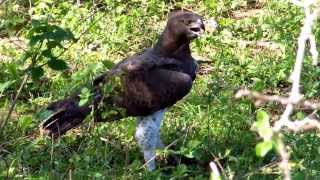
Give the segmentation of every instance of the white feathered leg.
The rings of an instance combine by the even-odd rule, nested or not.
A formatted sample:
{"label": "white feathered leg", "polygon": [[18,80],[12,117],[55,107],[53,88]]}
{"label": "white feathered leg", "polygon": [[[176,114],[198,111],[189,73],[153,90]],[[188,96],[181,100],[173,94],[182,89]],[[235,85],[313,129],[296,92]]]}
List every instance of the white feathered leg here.
{"label": "white feathered leg", "polygon": [[144,159],[147,164],[146,165],[147,169],[150,171],[154,170],[156,168],[155,161],[155,149],[158,148],[163,148],[163,146],[162,142],[160,138],[160,130],[161,122],[164,116],[165,110],[165,109],[156,112],[148,116],[142,117],[137,117],[137,126],[136,130],[135,137],[140,148],[144,155]]}

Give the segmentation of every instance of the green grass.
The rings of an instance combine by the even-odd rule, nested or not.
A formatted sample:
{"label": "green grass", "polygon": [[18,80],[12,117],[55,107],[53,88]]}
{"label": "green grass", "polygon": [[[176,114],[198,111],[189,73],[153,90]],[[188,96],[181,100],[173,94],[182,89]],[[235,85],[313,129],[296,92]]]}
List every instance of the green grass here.
{"label": "green grass", "polygon": [[[244,87],[264,92],[279,94],[286,93],[290,85],[287,79],[295,59],[296,41],[303,16],[301,11],[285,1],[268,1],[260,2],[255,6],[249,6],[245,0],[227,1],[210,0],[202,1],[144,1],[118,1],[100,0],[95,7],[91,1],[78,6],[72,1],[34,1],[32,5],[32,19],[48,19],[50,23],[70,29],[78,40],[60,57],[68,63],[70,70],[62,72],[45,69],[45,76],[36,82],[29,80],[23,90],[13,114],[0,136],[0,178],[53,179],[186,179],[208,179],[210,172],[208,163],[214,161],[222,167],[221,172],[228,179],[281,179],[280,171],[276,164],[279,160],[275,151],[271,151],[263,159],[255,155],[255,145],[261,141],[256,133],[251,130],[256,111],[261,108],[272,114],[279,114],[281,107],[272,103],[258,108],[248,99],[235,100],[234,95],[237,89]],[[210,62],[206,67],[211,70],[204,75],[199,75],[190,94],[169,110],[165,117],[161,131],[162,138],[167,145],[174,143],[166,150],[160,152],[160,168],[153,172],[147,172],[143,167],[143,158],[134,139],[135,121],[131,118],[115,123],[94,124],[90,118],[79,128],[54,141],[40,135],[38,127],[40,123],[38,112],[53,100],[60,99],[76,90],[106,68],[109,61],[117,62],[153,44],[164,27],[169,10],[182,7],[193,10],[208,19],[217,19],[219,26],[218,31],[208,33],[201,39],[192,44],[194,56]],[[19,1],[8,1],[0,9],[0,15],[4,17],[0,22],[0,83],[12,81],[10,85],[0,96],[0,119],[6,115],[11,101],[23,79],[22,71],[29,63],[21,61],[23,51],[20,47],[28,46],[26,36],[31,27],[28,12],[30,4]],[[285,141],[290,147],[293,177],[297,179],[314,179],[320,176],[320,165],[319,150],[320,140],[317,133],[299,134],[285,133]],[[316,98],[319,94],[319,70],[308,61],[303,72],[303,90],[307,97]],[[172,153],[181,158],[181,162],[174,166],[169,160]],[[277,45],[275,49],[260,46],[256,44],[263,41]],[[320,28],[315,28],[316,40],[320,37]],[[23,41],[9,42],[13,37],[19,37]],[[54,53],[59,54],[63,50],[55,48]],[[64,46],[69,48],[70,42],[64,42]]]}

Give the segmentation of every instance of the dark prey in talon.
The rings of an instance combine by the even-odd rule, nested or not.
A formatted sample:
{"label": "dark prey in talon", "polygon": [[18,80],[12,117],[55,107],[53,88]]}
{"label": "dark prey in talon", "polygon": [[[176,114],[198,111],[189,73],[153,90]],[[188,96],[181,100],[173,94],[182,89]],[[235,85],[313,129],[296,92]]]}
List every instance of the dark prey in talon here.
{"label": "dark prey in talon", "polygon": [[157,42],[152,48],[148,48],[120,62],[107,72],[97,77],[92,84],[91,91],[92,95],[90,100],[82,106],[78,105],[80,100],[79,93],[51,104],[46,108],[54,113],[41,125],[42,132],[50,136],[57,137],[76,127],[93,111],[93,117],[96,122],[116,121],[129,116],[133,116],[137,117],[137,125],[135,137],[143,154],[147,169],[151,170],[155,169],[155,149],[163,147],[160,137],[160,127],[166,108],[170,107],[189,93],[196,75],[197,67],[196,61],[191,55],[190,42],[201,35],[205,29],[203,21],[201,17],[194,13],[186,11],[177,11],[170,14],[165,28]]}

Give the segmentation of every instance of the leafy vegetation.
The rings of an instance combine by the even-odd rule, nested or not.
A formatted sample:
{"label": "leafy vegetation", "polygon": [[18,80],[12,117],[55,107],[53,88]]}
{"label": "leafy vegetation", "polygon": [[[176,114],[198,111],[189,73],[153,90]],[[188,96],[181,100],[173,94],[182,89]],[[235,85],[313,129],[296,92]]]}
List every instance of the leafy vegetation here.
{"label": "leafy vegetation", "polygon": [[[187,0],[179,1],[133,0],[129,1],[111,0],[86,1],[36,0],[28,1],[10,0],[2,3],[0,9],[0,121],[3,126],[0,130],[0,178],[53,179],[63,178],[140,179],[184,179],[206,179],[210,176],[209,162],[214,161],[226,179],[281,179],[281,174],[277,165],[279,158],[273,150],[273,144],[268,139],[268,128],[272,122],[271,116],[278,113],[282,108],[273,102],[258,108],[248,99],[235,100],[234,91],[244,86],[259,91],[279,94],[288,91],[289,83],[286,78],[290,73],[295,58],[296,42],[304,13],[286,1],[216,0],[194,1]],[[115,123],[94,124],[89,117],[85,124],[57,140],[52,140],[41,135],[38,128],[43,115],[41,111],[49,102],[59,99],[77,90],[103,71],[110,68],[113,64],[155,42],[164,25],[169,10],[181,8],[189,9],[203,15],[205,19],[216,19],[220,27],[214,32],[209,31],[203,38],[192,44],[195,57],[206,62],[201,64],[201,73],[198,77],[191,93],[168,112],[162,127],[162,138],[169,146],[159,153],[160,168],[153,172],[146,172],[143,167],[142,157],[134,139],[135,121],[131,118]],[[320,163],[319,152],[320,140],[316,132],[305,134],[285,133],[285,141],[290,147],[293,179],[314,179],[320,176]],[[320,70],[308,61],[302,76],[304,94],[309,98],[318,99],[320,82]],[[7,115],[20,87],[22,87],[13,110],[7,121]],[[301,120],[306,114],[302,108],[294,116]],[[320,27],[313,29],[317,40],[320,36]],[[173,155],[179,158],[177,165],[169,160]],[[83,100],[87,99],[86,89],[82,89]],[[264,142],[253,129],[259,132]]]}

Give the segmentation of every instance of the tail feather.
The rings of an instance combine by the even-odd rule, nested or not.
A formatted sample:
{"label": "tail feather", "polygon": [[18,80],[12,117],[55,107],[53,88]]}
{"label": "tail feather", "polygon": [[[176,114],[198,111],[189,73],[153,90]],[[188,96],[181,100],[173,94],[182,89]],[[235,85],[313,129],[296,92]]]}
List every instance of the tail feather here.
{"label": "tail feather", "polygon": [[[125,110],[114,106],[114,99],[110,98],[103,97],[101,90],[98,86],[93,89],[93,97],[87,104],[83,106],[79,106],[80,96],[76,94],[68,98],[51,103],[47,108],[47,110],[53,112],[40,126],[40,129],[42,133],[52,137],[56,138],[64,134],[69,130],[80,125],[85,118],[90,114],[93,107],[94,111],[93,114],[95,122],[99,122],[114,121],[127,117]],[[109,113],[103,113],[107,111]]]}
{"label": "tail feather", "polygon": [[45,134],[56,138],[65,133],[69,130],[73,128],[78,126],[87,116],[90,112],[91,110],[89,106],[79,106],[79,99],[76,97],[71,97],[66,99],[51,103],[47,108],[48,109],[46,110],[53,111],[53,114],[48,118],[45,121],[41,126],[41,131]]}

